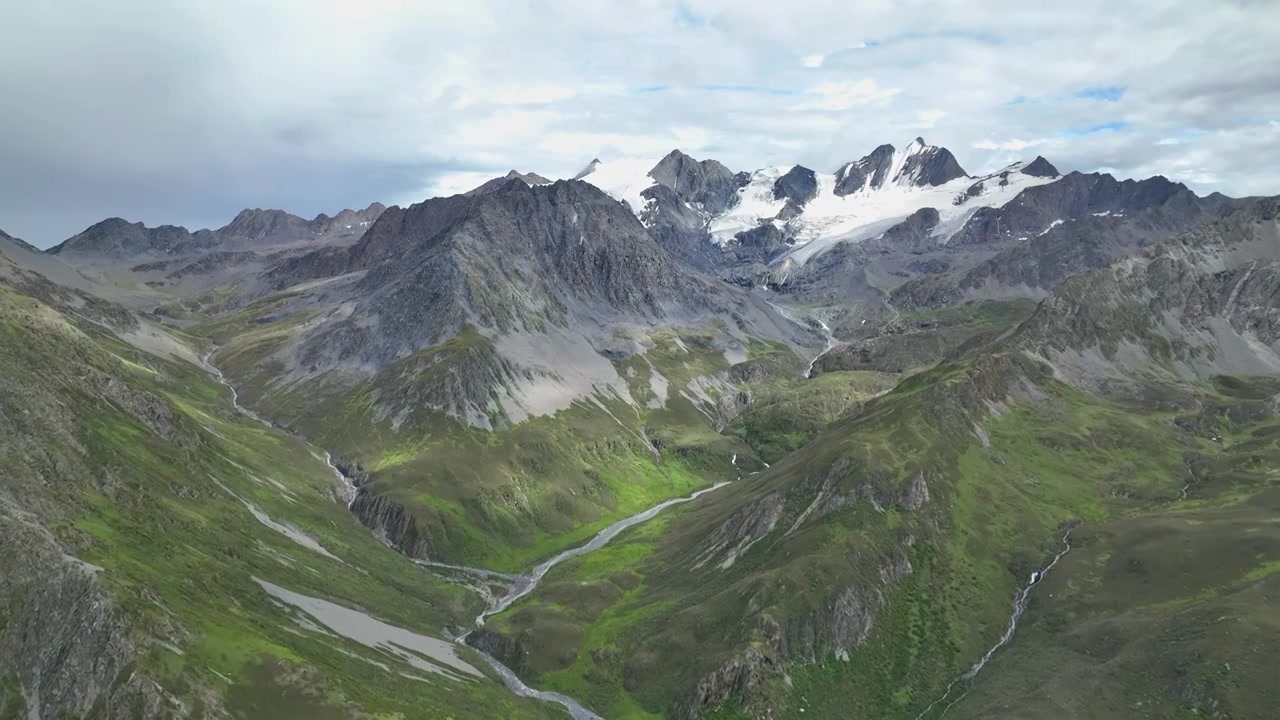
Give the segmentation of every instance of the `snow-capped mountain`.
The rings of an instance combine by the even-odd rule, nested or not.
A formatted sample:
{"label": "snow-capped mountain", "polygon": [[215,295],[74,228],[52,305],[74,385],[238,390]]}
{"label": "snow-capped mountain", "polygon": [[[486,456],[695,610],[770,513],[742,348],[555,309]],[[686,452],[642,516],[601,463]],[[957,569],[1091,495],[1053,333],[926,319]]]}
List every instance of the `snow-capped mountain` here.
{"label": "snow-capped mountain", "polygon": [[[680,215],[687,226],[696,217],[712,241],[722,248],[738,242],[753,241],[767,225],[787,249],[771,258],[773,264],[788,260],[801,264],[841,242],[858,242],[875,237],[924,208],[935,208],[941,217],[932,234],[941,246],[981,207],[1001,207],[1027,188],[1050,183],[1060,175],[1043,157],[1028,163],[1016,163],[990,175],[975,178],[967,175],[949,151],[917,139],[901,150],[883,144],[862,159],[843,164],[833,173],[820,173],[802,166],[775,166],[737,175],[712,160],[699,163],[676,151],[659,161],[631,160],[605,163],[595,159],[578,177],[628,205],[648,228],[660,222],[662,213]],[[700,182],[727,196],[722,203],[689,200],[689,189]],[[662,207],[664,194],[670,196],[666,204],[679,203],[677,207]],[[671,167],[680,166],[686,172],[674,174]]]}

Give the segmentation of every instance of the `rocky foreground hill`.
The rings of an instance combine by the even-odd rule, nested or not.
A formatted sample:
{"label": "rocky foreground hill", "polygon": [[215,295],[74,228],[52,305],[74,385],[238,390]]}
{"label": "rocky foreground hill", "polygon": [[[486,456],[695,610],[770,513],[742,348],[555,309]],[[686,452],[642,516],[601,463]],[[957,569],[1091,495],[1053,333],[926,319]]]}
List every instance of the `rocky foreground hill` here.
{"label": "rocky foreground hill", "polygon": [[[798,166],[740,172],[675,151],[652,162],[592,163],[573,181],[514,172],[463,195],[304,220],[279,211],[247,211],[216,232],[103,221],[47,253],[0,235],[1,417],[0,540],[0,716],[544,717],[561,708],[507,692],[514,682],[557,692],[599,717],[1264,717],[1274,707],[1280,558],[1275,467],[1280,467],[1280,206],[1276,199],[1200,197],[1176,182],[1060,172],[1045,158],[970,177],[950,152],[918,140],[818,171]],[[620,519],[719,482],[729,482],[538,574],[530,570]],[[485,608],[485,624],[466,638],[515,673],[505,679],[457,637]]]}

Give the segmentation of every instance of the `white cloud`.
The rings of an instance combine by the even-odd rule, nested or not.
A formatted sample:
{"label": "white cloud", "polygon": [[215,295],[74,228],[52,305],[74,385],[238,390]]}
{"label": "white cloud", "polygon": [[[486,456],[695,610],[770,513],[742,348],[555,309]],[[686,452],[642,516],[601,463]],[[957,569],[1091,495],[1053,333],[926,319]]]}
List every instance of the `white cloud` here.
{"label": "white cloud", "polygon": [[940,109],[934,108],[925,110],[915,111],[916,118],[911,127],[922,129],[929,129],[935,127],[938,121],[946,117],[949,113]]}
{"label": "white cloud", "polygon": [[[0,46],[0,91],[8,111],[0,114],[0,229],[49,245],[109,214],[155,223],[222,224],[243,206],[278,206],[306,215],[468,184],[513,168],[569,176],[594,156],[658,156],[676,146],[740,169],[795,162],[829,170],[886,142],[902,145],[918,133],[953,150],[971,173],[1039,152],[1064,171],[1108,166],[1127,178],[1157,174],[1239,195],[1280,193],[1279,86],[1273,76],[1280,54],[1280,4],[1239,0],[1138,3],[1080,0],[1064,6],[1001,0],[977,4],[937,0],[875,0],[871,2],[704,0],[566,0],[475,0],[465,3],[358,2],[129,0],[124,9],[89,0],[0,4],[0,26],[23,28]],[[1075,93],[1111,88],[1114,102],[1075,100]],[[1128,122],[1126,131],[1090,133],[1089,128]]]}
{"label": "white cloud", "polygon": [[874,80],[866,79],[854,82],[848,81],[830,81],[818,83],[810,87],[807,93],[808,100],[792,107],[794,111],[842,111],[868,105],[883,105],[902,92],[900,88],[883,88]]}
{"label": "white cloud", "polygon": [[996,142],[987,139],[973,144],[973,147],[978,149],[987,150],[1019,151],[1044,144],[1045,140],[1031,140],[1011,139],[1006,141]]}

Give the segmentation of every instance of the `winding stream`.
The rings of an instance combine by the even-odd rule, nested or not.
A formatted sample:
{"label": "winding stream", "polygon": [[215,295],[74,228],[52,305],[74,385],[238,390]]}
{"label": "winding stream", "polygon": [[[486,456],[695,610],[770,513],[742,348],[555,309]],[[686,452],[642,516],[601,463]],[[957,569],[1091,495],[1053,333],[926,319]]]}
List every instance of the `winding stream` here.
{"label": "winding stream", "polygon": [[973,680],[997,652],[1011,641],[1016,631],[1018,622],[1027,607],[1032,590],[1047,574],[1071,549],[1070,538],[1072,530],[1068,529],[1062,537],[1062,548],[1045,567],[1032,573],[1027,584],[1015,598],[1009,622],[1000,639],[968,670],[948,684],[942,696],[930,704],[915,720],[922,720],[937,706],[947,701],[956,687],[963,684],[964,690],[957,697],[946,704],[939,716],[939,720],[957,703],[967,695]]}
{"label": "winding stream", "polygon": [[[515,576],[513,586],[507,594],[497,599],[476,618],[476,626],[483,626],[487,617],[504,611],[515,602],[531,593],[550,569],[567,560],[596,551],[602,548],[623,531],[635,525],[648,521],[669,507],[692,501],[703,495],[725,486],[729,482],[721,482],[695,492],[688,496],[665,501],[646,510],[618,521],[600,531],[588,543],[562,552],[535,567],[526,574]],[[467,568],[467,570],[478,572],[490,572],[485,570]]]}
{"label": "winding stream", "polygon": [[816,316],[812,317],[819,325],[825,336],[827,344],[825,348],[810,360],[804,374],[805,379],[812,378],[814,366],[818,360],[828,353],[837,346],[838,342],[831,329],[825,322]]}
{"label": "winding stream", "polygon": [[215,347],[200,359],[202,364],[218,382],[229,390],[233,407],[239,412],[249,418],[269,428],[273,428],[274,424],[240,404],[237,390],[226,379],[221,370],[210,362],[211,357],[219,348]]}

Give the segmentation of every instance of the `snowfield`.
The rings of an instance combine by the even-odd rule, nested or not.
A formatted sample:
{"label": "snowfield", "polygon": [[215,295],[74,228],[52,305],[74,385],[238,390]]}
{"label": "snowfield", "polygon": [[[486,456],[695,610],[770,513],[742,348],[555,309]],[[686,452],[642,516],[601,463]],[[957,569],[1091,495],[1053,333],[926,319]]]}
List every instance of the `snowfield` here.
{"label": "snowfield", "polygon": [[[737,203],[722,214],[709,218],[707,229],[714,241],[723,246],[738,234],[770,221],[795,239],[794,248],[774,261],[801,264],[841,242],[859,242],[877,237],[922,208],[936,208],[941,218],[932,234],[944,245],[979,208],[1004,206],[1025,189],[1058,180],[1059,176],[1041,177],[1021,173],[1025,163],[1019,162],[983,177],[962,177],[938,186],[916,186],[906,174],[908,160],[915,154],[933,151],[935,147],[916,142],[894,152],[886,182],[879,188],[871,187],[870,177],[861,189],[843,197],[834,194],[839,179],[836,174],[816,173],[818,194],[803,207],[803,213],[787,222],[775,219],[788,201],[774,198],[774,183],[795,166],[770,166],[753,172],[747,185],[739,189]],[[578,178],[590,183],[626,204],[640,217],[647,206],[641,194],[656,183],[648,174],[658,161],[642,160],[594,161]],[[979,181],[982,189],[971,197],[966,194]]]}

